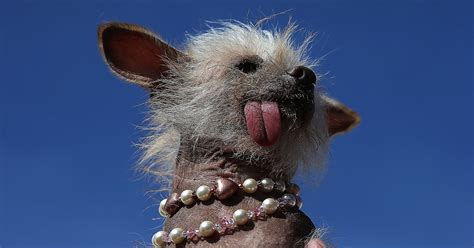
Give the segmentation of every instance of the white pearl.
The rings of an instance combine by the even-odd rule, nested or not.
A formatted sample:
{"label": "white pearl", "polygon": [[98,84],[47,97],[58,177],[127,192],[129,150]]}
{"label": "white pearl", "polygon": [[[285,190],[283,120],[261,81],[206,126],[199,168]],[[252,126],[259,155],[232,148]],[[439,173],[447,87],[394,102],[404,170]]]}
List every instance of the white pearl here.
{"label": "white pearl", "polygon": [[287,208],[291,208],[295,206],[296,205],[296,201],[297,201],[295,196],[292,194],[286,193],[288,194],[284,194],[282,197],[283,202],[285,202],[285,207]]}
{"label": "white pearl", "polygon": [[192,190],[185,190],[181,193],[180,198],[181,202],[182,201],[184,205],[192,205],[195,201]]}
{"label": "white pearl", "polygon": [[174,228],[169,234],[169,236],[172,242],[176,244],[178,244],[184,241],[185,238],[183,234],[184,230],[180,228]]}
{"label": "white pearl", "polygon": [[242,185],[245,192],[250,194],[256,192],[258,188],[258,184],[256,180],[251,178],[245,179]]}
{"label": "white pearl", "polygon": [[165,217],[169,217],[169,215],[164,209],[164,207],[167,201],[167,199],[163,199],[160,203],[159,208],[159,212],[161,216]]}
{"label": "white pearl", "polygon": [[261,185],[262,188],[264,192],[269,192],[273,190],[274,185],[274,181],[272,179],[268,178],[265,178],[260,181]]}
{"label": "white pearl", "polygon": [[163,231],[157,231],[152,237],[152,244],[156,247],[161,247],[165,245],[167,243],[165,242],[164,241],[164,236],[165,238],[168,234],[167,232]]}
{"label": "white pearl", "polygon": [[247,223],[249,219],[247,211],[243,209],[237,209],[233,214],[233,218],[236,224],[239,225],[243,225]]}
{"label": "white pearl", "polygon": [[262,203],[263,210],[268,214],[273,214],[278,208],[278,203],[275,199],[271,198],[266,198]]}
{"label": "white pearl", "polygon": [[199,233],[204,237],[208,237],[213,235],[215,231],[213,222],[208,221],[204,221],[200,224],[199,229]]}
{"label": "white pearl", "polygon": [[202,185],[197,188],[196,193],[197,198],[201,201],[205,201],[211,198],[211,191],[210,187],[206,186],[207,185]]}

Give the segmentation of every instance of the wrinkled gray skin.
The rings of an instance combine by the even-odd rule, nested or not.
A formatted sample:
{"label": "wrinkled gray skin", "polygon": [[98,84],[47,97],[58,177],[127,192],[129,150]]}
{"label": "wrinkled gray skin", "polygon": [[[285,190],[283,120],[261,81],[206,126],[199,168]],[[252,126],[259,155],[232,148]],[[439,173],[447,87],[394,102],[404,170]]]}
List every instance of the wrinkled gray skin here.
{"label": "wrinkled gray skin", "polygon": [[[240,183],[247,178],[261,179],[266,177],[289,182],[298,168],[322,168],[328,140],[331,135],[348,130],[358,122],[357,115],[341,104],[324,96],[318,89],[316,81],[302,86],[288,72],[298,66],[313,67],[305,55],[306,42],[294,49],[291,37],[295,26],[290,26],[282,32],[261,30],[259,26],[236,23],[224,23],[222,27],[194,37],[190,37],[184,53],[172,48],[151,32],[135,25],[112,23],[99,26],[99,46],[110,69],[120,77],[150,90],[151,121],[151,134],[144,142],[143,170],[159,177],[171,179],[171,192],[179,193],[187,189],[193,190],[202,185],[211,185],[219,178],[225,177]],[[278,212],[264,221],[251,222],[232,235],[211,238],[196,244],[189,242],[179,247],[304,247],[316,227],[303,212],[295,210],[288,212]],[[278,195],[257,193],[250,195],[239,192],[227,200],[222,201],[214,200],[183,208],[165,222],[164,230],[168,232],[177,226],[186,229],[197,229],[203,220],[215,222],[225,216],[231,216],[236,209],[255,209],[266,197]],[[244,107],[248,101],[269,101],[278,103],[280,113],[282,130],[277,142],[270,146],[257,145],[247,131]],[[237,66],[244,61],[250,61],[258,65],[257,69],[249,73],[243,71]]]}
{"label": "wrinkled gray skin", "polygon": [[[211,243],[216,247],[304,247],[307,239],[315,227],[309,218],[301,210],[282,213],[278,213],[264,221],[251,222],[248,226],[232,235],[224,236],[219,239],[214,238],[208,239],[208,242],[190,243],[178,247],[209,247]],[[186,189],[194,189],[203,184],[214,181],[218,178],[224,176],[239,181],[249,178],[265,178],[268,172],[251,165],[247,165],[241,161],[236,161],[221,151],[207,154],[194,154],[190,153],[180,154],[176,171],[177,175],[173,181],[172,192],[181,192]],[[214,200],[204,203],[198,203],[192,207],[184,207],[171,218],[166,220],[164,230],[169,231],[175,227],[186,226],[198,226],[204,220],[210,220],[215,221],[224,216],[231,216],[236,209],[253,209],[257,206],[266,198],[271,196],[275,197],[279,195],[264,193],[258,193],[251,195],[246,194],[240,191],[228,200],[222,201]],[[215,156],[211,161],[204,157],[209,156]]]}

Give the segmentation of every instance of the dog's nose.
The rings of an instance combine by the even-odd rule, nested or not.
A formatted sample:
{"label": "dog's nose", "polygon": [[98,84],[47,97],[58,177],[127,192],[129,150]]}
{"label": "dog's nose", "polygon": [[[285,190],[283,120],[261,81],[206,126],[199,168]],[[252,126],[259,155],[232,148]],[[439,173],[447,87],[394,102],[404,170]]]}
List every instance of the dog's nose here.
{"label": "dog's nose", "polygon": [[305,85],[313,85],[316,81],[316,76],[314,72],[310,69],[306,67],[302,66],[297,66],[292,69],[288,71],[287,70],[287,74],[291,76],[295,79],[298,84]]}

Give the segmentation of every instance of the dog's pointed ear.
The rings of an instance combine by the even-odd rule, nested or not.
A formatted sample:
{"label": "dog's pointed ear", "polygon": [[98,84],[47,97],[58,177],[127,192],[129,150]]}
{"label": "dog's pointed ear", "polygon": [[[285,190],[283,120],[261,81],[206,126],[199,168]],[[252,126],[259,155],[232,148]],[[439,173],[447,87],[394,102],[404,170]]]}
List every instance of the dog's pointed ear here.
{"label": "dog's pointed ear", "polygon": [[183,54],[179,51],[160,39],[156,34],[146,29],[136,25],[121,23],[106,23],[98,26],[98,41],[101,52],[106,62],[112,71],[120,77],[128,81],[139,85],[146,88],[152,88],[154,82],[167,73],[168,69],[168,62],[177,60]]}
{"label": "dog's pointed ear", "polygon": [[333,136],[333,135],[342,133],[350,130],[359,124],[360,118],[358,114],[343,104],[334,99],[327,96],[322,97],[324,105],[326,112],[326,120],[328,131],[329,136]]}

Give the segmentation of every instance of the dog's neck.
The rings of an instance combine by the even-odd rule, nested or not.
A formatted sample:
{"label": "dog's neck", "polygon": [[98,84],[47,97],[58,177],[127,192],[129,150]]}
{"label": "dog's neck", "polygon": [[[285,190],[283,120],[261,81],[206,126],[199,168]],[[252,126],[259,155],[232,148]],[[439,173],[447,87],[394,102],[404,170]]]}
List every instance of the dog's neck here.
{"label": "dog's neck", "polygon": [[272,174],[271,170],[266,168],[270,168],[271,164],[260,163],[260,164],[251,163],[241,158],[236,158],[232,148],[220,145],[216,146],[217,142],[208,142],[214,146],[202,145],[190,145],[190,143],[182,143],[177,157],[172,185],[172,192],[181,192],[186,189],[194,189],[202,185],[206,185],[210,186],[220,178],[227,178],[237,183],[242,182],[248,178],[253,178],[257,180],[270,177],[275,181],[280,180],[288,182],[289,177],[284,174]]}
{"label": "dog's neck", "polygon": [[[248,178],[261,179],[268,177],[270,171],[233,157],[232,149],[222,148],[213,148],[198,146],[186,146],[182,145],[177,158],[171,193],[180,193],[185,190],[189,189],[193,190],[202,185],[212,186],[219,178],[227,178],[235,182],[241,182]],[[173,228],[179,227],[185,229],[196,229],[202,221],[208,220],[214,222],[226,216],[231,216],[236,209],[243,209],[250,210],[260,206],[263,200],[269,197],[277,198],[279,194],[274,192],[266,193],[258,191],[250,196],[242,191],[238,191],[231,197],[222,201],[214,199],[204,202],[199,202],[191,207],[183,207],[165,222],[165,230],[169,232]],[[285,233],[269,243],[263,239],[261,245],[277,244],[289,244],[288,242],[298,237],[302,238],[310,233],[314,226],[299,210],[292,213],[276,215],[267,221],[259,222],[251,229],[266,229],[254,232],[250,230],[243,232],[237,232],[232,235],[201,242],[196,246],[206,245],[219,239],[218,247],[241,247],[230,243],[243,238],[247,235],[258,235],[253,238],[263,238],[266,232]],[[274,180],[284,180],[288,178],[281,177]],[[298,228],[293,222],[298,223]]]}

